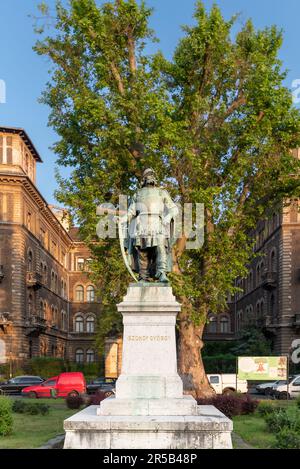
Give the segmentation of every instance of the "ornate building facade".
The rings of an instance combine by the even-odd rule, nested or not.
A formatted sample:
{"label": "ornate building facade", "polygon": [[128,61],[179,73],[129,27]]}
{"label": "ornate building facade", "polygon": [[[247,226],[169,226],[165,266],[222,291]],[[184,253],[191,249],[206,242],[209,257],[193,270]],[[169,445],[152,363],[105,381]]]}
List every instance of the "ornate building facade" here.
{"label": "ornate building facade", "polygon": [[[300,338],[300,204],[298,199],[284,202],[277,212],[271,213],[269,218],[258,223],[254,236],[255,242],[255,258],[249,267],[248,277],[243,279],[237,279],[236,284],[241,291],[228,299],[228,311],[216,316],[211,316],[205,330],[205,340],[232,340],[238,338],[242,329],[249,324],[257,326],[271,341],[273,352],[277,354],[291,354],[293,340]],[[300,148],[293,151],[295,158],[300,158]]]}
{"label": "ornate building facade", "polygon": [[10,360],[16,362],[39,356],[60,357],[77,363],[90,363],[98,360],[94,342],[96,324],[101,308],[95,293],[95,287],[88,278],[90,253],[87,247],[79,240],[77,228],[69,227],[66,211],[47,204],[36,186],[36,164],[42,162],[41,158],[24,129],[1,127],[0,132],[0,364]]}

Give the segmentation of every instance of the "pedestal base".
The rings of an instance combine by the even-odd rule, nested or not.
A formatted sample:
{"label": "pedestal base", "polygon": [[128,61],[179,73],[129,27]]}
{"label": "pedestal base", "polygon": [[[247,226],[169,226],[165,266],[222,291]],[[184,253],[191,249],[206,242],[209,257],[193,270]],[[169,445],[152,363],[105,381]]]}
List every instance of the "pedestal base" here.
{"label": "pedestal base", "polygon": [[64,449],[71,449],[232,449],[231,436],[232,422],[213,406],[197,406],[197,415],[175,416],[168,415],[164,416],[137,415],[131,416],[110,416],[97,415],[98,406],[90,406],[64,421],[64,427],[66,434]]}

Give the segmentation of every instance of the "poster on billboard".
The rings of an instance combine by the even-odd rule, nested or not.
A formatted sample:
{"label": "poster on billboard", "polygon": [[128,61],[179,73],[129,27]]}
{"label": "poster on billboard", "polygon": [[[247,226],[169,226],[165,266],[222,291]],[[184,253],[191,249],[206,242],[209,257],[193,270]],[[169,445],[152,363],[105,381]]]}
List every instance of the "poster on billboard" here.
{"label": "poster on billboard", "polygon": [[288,367],[287,356],[265,356],[263,357],[238,357],[238,370],[237,374],[239,379],[258,380],[272,380],[287,379],[287,373]]}

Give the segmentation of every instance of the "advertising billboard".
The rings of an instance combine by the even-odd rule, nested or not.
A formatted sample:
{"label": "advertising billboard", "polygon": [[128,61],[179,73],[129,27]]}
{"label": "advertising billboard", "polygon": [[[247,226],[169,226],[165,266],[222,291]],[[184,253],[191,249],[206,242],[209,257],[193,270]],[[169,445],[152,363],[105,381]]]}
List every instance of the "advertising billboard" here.
{"label": "advertising billboard", "polygon": [[287,356],[272,356],[268,357],[238,357],[238,379],[259,380],[278,380],[287,378],[288,367]]}

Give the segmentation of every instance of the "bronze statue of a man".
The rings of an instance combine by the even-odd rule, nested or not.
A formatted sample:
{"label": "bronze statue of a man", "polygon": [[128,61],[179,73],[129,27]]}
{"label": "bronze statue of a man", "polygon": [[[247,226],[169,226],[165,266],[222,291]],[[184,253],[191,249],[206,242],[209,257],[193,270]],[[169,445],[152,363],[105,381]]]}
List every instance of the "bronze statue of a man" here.
{"label": "bronze statue of a man", "polygon": [[174,241],[174,222],[178,212],[178,208],[171,198],[167,191],[158,187],[154,171],[150,168],[144,170],[141,187],[134,196],[128,210],[127,216],[124,217],[122,222],[128,222],[128,236],[126,237],[124,245],[131,259],[132,270],[138,273],[140,281],[149,281],[153,279],[162,283],[169,282],[166,273],[172,270],[172,245]]}

